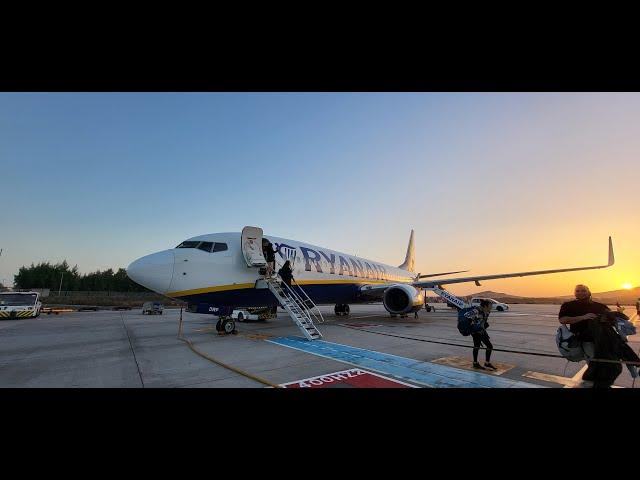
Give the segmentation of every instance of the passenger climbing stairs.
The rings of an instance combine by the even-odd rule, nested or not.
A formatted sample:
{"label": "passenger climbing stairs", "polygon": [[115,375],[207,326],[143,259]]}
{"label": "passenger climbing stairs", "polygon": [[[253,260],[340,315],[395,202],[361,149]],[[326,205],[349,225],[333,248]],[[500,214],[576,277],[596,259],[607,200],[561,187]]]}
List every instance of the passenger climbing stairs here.
{"label": "passenger climbing stairs", "polygon": [[287,312],[308,340],[322,339],[322,335],[314,324],[313,319],[320,323],[324,321],[321,313],[318,308],[299,285],[294,284],[293,288],[280,281],[277,276],[265,277],[268,288],[278,300],[280,304]]}

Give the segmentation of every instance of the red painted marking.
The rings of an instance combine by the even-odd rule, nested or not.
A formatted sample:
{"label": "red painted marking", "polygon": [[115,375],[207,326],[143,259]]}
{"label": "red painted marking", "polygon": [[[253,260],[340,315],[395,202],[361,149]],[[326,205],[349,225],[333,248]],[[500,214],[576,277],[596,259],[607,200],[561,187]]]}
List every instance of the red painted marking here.
{"label": "red painted marking", "polygon": [[279,385],[286,388],[378,388],[414,388],[413,386],[387,377],[360,369],[355,368],[301,380]]}

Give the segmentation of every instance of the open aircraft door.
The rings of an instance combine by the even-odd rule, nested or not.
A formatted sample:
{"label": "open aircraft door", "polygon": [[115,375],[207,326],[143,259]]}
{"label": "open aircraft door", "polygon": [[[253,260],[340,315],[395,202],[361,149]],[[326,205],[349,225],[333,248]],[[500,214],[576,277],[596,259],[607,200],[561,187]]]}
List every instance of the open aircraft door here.
{"label": "open aircraft door", "polygon": [[262,251],[262,240],[263,230],[257,227],[245,226],[242,231],[241,238],[241,246],[243,255],[249,267],[264,267],[267,263]]}

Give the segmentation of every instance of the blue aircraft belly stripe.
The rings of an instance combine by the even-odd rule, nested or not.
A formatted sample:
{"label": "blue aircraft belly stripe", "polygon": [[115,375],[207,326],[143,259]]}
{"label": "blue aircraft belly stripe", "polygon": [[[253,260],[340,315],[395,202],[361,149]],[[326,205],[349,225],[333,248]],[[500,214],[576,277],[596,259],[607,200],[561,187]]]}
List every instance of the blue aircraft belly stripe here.
{"label": "blue aircraft belly stripe", "polygon": [[366,368],[401,379],[431,387],[482,388],[543,388],[538,385],[455,368],[412,359],[320,340],[308,341],[299,337],[290,336],[267,340],[272,343],[310,353],[315,355]]}

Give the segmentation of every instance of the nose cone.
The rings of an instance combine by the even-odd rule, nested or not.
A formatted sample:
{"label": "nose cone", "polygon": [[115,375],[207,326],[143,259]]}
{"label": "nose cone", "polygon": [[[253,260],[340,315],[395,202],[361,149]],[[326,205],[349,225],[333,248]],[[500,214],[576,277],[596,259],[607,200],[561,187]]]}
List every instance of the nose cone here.
{"label": "nose cone", "polygon": [[137,283],[156,292],[164,294],[168,292],[171,284],[174,266],[174,254],[173,250],[166,250],[145,256],[136,260],[127,267],[127,275]]}

